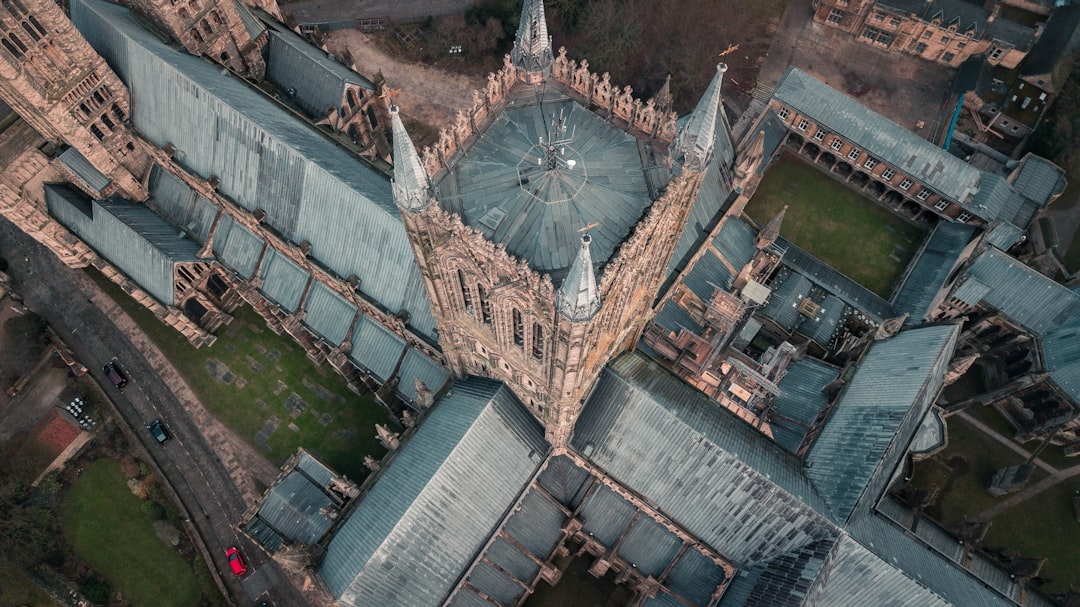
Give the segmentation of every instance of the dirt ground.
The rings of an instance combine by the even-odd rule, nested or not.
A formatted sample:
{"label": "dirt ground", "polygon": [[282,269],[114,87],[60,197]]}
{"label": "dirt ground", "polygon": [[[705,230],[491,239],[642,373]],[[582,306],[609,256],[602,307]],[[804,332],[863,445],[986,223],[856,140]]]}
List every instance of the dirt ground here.
{"label": "dirt ground", "polygon": [[[921,136],[928,137],[946,127],[949,111],[943,107],[955,70],[906,54],[883,51],[858,42],[852,35],[814,23],[810,17],[810,0],[791,0],[774,37],[769,54],[759,76],[759,82],[772,89],[790,66],[796,66],[832,86],[856,98],[864,105]],[[915,128],[920,120],[925,124],[922,128]]]}
{"label": "dirt ground", "polygon": [[[441,125],[451,124],[458,109],[464,109],[472,100],[472,91],[481,87],[480,79],[450,73],[423,65],[403,62],[387,54],[378,47],[370,36],[355,30],[336,30],[327,37],[326,44],[331,53],[339,53],[343,48],[347,48],[360,72],[372,78],[379,71],[386,77],[388,87],[401,91],[394,98],[404,117],[419,121],[436,129]],[[418,145],[422,145],[420,141],[414,141]]]}

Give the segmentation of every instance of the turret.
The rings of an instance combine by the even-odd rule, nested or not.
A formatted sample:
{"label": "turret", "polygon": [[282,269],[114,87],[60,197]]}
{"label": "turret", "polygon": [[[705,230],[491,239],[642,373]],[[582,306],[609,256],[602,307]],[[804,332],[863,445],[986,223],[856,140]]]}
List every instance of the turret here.
{"label": "turret", "polygon": [[721,87],[723,74],[727,69],[727,65],[722,63],[717,66],[717,72],[698,105],[692,113],[689,120],[674,142],[672,155],[675,160],[680,161],[686,170],[703,171],[711,157],[714,145],[717,113],[721,100]]}
{"label": "turret", "polygon": [[404,211],[417,212],[426,209],[432,199],[432,190],[429,178],[421,162],[413,144],[400,118],[397,106],[392,104],[390,111],[392,124],[394,169],[393,186],[393,193],[396,204]]}
{"label": "turret", "polygon": [[581,240],[581,248],[576,259],[571,266],[568,274],[562,285],[556,294],[556,308],[561,315],[572,322],[577,322],[589,320],[598,312],[601,306],[601,301],[592,262],[589,246],[592,238],[586,233]]}
{"label": "turret", "polygon": [[513,49],[511,51],[511,58],[514,65],[524,72],[535,75],[541,78],[549,72],[554,59],[547,28],[542,0],[525,0]]}

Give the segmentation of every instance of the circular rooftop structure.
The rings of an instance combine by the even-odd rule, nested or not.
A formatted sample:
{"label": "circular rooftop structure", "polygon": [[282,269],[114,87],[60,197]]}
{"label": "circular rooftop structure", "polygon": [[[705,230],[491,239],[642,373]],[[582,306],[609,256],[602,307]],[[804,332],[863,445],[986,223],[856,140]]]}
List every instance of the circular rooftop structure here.
{"label": "circular rooftop structure", "polygon": [[437,183],[439,205],[459,215],[465,224],[478,229],[491,241],[504,244],[508,252],[528,262],[533,269],[548,274],[559,284],[576,257],[584,230],[591,234],[593,261],[598,264],[606,263],[652,202],[641,149],[650,146],[565,96],[551,81],[544,88],[546,98],[540,99],[534,87],[516,86],[511,101]]}

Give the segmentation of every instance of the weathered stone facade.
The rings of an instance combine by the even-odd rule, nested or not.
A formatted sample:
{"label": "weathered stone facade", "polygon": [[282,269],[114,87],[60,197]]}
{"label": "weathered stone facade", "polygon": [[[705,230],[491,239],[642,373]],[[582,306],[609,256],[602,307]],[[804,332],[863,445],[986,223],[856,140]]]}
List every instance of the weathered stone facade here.
{"label": "weathered stone facade", "polygon": [[265,72],[266,66],[261,54],[261,47],[266,43],[266,34],[261,35],[257,41],[253,39],[241,19],[236,5],[229,1],[191,0],[126,0],[123,4],[146,15],[180,42],[192,54],[205,56],[238,73],[254,80],[260,80]]}
{"label": "weathered stone facade", "polygon": [[130,112],[128,92],[122,82],[76,30],[57,4],[44,0],[20,0],[6,3],[0,9],[0,23],[6,33],[0,40],[0,98],[48,141],[70,145],[113,182],[106,194],[116,191],[133,200],[144,200],[147,194],[140,181],[149,167],[148,157],[139,141],[126,126]]}

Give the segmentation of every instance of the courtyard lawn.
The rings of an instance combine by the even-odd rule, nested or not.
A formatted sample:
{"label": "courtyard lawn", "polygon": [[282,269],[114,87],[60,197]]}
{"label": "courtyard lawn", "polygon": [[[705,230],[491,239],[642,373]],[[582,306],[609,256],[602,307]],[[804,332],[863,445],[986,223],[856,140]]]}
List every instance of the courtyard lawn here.
{"label": "courtyard lawn", "polygon": [[386,451],[376,439],[375,423],[396,425],[391,415],[368,394],[361,396],[349,390],[345,381],[328,365],[317,366],[308,359],[303,349],[290,338],[274,334],[252,308],[245,306],[236,311],[234,322],[218,331],[218,339],[212,346],[196,349],[176,331],[163,324],[98,272],[92,271],[88,274],[127,311],[166,355],[209,411],[219,420],[279,464],[302,446],[318,455],[335,470],[355,480],[363,479],[369,471],[361,462],[368,453],[379,459]]}
{"label": "courtyard lawn", "polygon": [[1064,592],[1080,585],[1080,542],[1074,541],[1080,532],[1080,523],[1076,520],[1071,499],[1080,492],[1080,479],[1070,479],[1007,511],[995,518],[984,540],[986,546],[1005,550],[1009,556],[1019,555],[1025,557],[1047,557],[1046,562],[1039,576],[1048,582],[1041,590],[1050,593]]}
{"label": "courtyard lawn", "polygon": [[[1048,581],[1043,591],[1055,593],[1080,585],[1080,544],[1074,540],[1080,532],[1080,523],[1076,519],[1071,500],[1074,495],[1080,495],[1080,479],[1072,478],[1031,497],[993,518],[982,545],[1007,556],[1044,557],[1048,558],[1040,577]],[[1022,462],[1023,458],[956,417],[948,420],[949,445],[946,450],[930,459],[915,464],[912,480],[904,491],[921,490],[936,492],[937,497],[923,512],[954,531],[966,519],[970,519],[1005,499],[992,497],[984,490],[995,470]],[[1029,487],[1046,478],[1048,473],[1037,468],[1028,483]],[[985,418],[997,411],[987,408],[978,417]]]}
{"label": "courtyard lawn", "polygon": [[785,206],[789,205],[780,231],[782,236],[872,291],[885,298],[890,296],[892,287],[921,243],[925,231],[908,223],[850,187],[833,179],[794,157],[785,154],[768,169],[765,177],[744,212],[761,226],[773,217]]}
{"label": "courtyard lawn", "polygon": [[67,492],[62,506],[60,519],[65,537],[77,554],[135,606],[156,607],[194,607],[200,605],[201,594],[198,580],[191,567],[178,553],[155,535],[151,520],[141,509],[141,501],[128,490],[119,462],[111,459],[100,459],[87,467]]}

